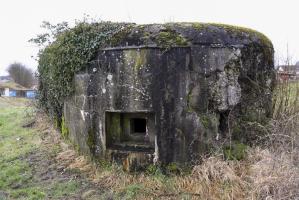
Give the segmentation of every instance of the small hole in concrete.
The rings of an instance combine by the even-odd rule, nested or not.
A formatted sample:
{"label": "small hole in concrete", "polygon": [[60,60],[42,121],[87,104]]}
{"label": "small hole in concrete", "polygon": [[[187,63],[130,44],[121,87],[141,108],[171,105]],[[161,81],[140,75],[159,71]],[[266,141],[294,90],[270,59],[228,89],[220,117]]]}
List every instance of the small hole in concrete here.
{"label": "small hole in concrete", "polygon": [[132,133],[135,134],[146,134],[146,119],[142,118],[133,118],[131,119],[132,127]]}

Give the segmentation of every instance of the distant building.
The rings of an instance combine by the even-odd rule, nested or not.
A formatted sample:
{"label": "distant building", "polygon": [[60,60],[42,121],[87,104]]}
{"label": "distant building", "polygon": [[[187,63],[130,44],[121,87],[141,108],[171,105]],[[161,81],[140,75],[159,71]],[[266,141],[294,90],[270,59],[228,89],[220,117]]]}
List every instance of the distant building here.
{"label": "distant building", "polygon": [[36,90],[34,89],[29,89],[22,86],[12,81],[3,81],[3,79],[0,83],[0,96],[13,97],[20,97],[31,98],[35,98],[36,96]]}
{"label": "distant building", "polygon": [[295,64],[297,65],[282,65],[278,66],[278,72],[277,70],[278,80],[280,81],[297,80],[299,80],[299,64]]}
{"label": "distant building", "polygon": [[9,76],[0,76],[0,83],[12,81],[14,80]]}
{"label": "distant building", "polygon": [[32,99],[36,97],[36,90],[27,90],[25,96],[27,98],[31,98]]}

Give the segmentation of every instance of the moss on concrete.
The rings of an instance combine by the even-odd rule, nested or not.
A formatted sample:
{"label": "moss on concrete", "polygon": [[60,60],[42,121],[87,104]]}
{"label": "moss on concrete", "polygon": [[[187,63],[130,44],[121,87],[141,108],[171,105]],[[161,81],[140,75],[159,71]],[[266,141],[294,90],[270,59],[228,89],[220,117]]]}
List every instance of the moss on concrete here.
{"label": "moss on concrete", "polygon": [[167,48],[167,49],[174,46],[184,46],[188,45],[188,42],[186,38],[185,38],[181,35],[173,30],[169,29],[166,30],[161,32],[160,32],[156,38],[157,44],[162,47]]}
{"label": "moss on concrete", "polygon": [[204,23],[200,23],[194,22],[193,24],[192,22],[192,27],[197,30],[200,31],[207,27]]}
{"label": "moss on concrete", "polygon": [[125,26],[120,31],[116,33],[109,39],[108,44],[109,42],[111,46],[117,46],[125,40],[131,32],[134,27],[134,24],[130,24]]}
{"label": "moss on concrete", "polygon": [[211,23],[211,25],[215,26],[220,27],[229,32],[230,33],[234,33],[241,34],[246,33],[250,35],[250,36],[254,36],[258,38],[262,44],[268,47],[273,47],[271,42],[268,37],[261,33],[252,29],[244,27],[229,25],[223,24],[219,24]]}
{"label": "moss on concrete", "polygon": [[268,37],[261,33],[252,29],[238,26],[215,23],[182,22],[182,23],[151,24],[147,25],[143,25],[129,24],[125,25],[123,29],[111,36],[110,41],[110,46],[119,46],[124,45],[126,42],[137,43],[133,45],[146,45],[150,44],[165,48],[169,48],[175,46],[189,46],[189,39],[190,39],[192,43],[193,38],[187,38],[185,35],[178,31],[179,28],[182,32],[186,32],[194,30],[198,32],[200,38],[202,33],[207,34],[210,33],[213,37],[217,37],[218,34],[225,34],[229,35],[233,41],[234,39],[242,41],[242,39],[247,38],[250,42],[254,43],[258,43],[263,46],[273,49],[273,46],[271,42]]}
{"label": "moss on concrete", "polygon": [[139,51],[135,51],[136,54],[137,55],[132,58],[135,59],[135,63],[134,67],[135,71],[137,71],[144,67],[146,63],[146,55],[147,57],[146,51],[148,50],[144,49],[140,49]]}
{"label": "moss on concrete", "polygon": [[87,138],[86,142],[91,152],[93,153],[95,149],[96,145],[95,137],[95,133],[93,129],[91,127],[88,131]]}
{"label": "moss on concrete", "polygon": [[125,66],[132,67],[136,75],[140,69],[141,69],[146,66],[147,60],[147,50],[145,49],[141,49],[137,51],[135,50],[125,50],[124,53],[124,59]]}
{"label": "moss on concrete", "polygon": [[[198,23],[194,22],[196,23],[192,23],[192,27],[197,30],[200,31],[205,30],[209,30],[209,27],[214,27],[219,28],[224,30],[228,33],[233,35],[234,34],[238,35],[236,36],[241,36],[244,34],[248,34],[248,36],[258,38],[261,44],[267,47],[272,48],[273,48],[273,46],[271,40],[266,36],[260,32],[257,31],[249,28],[231,25],[224,24],[218,23]],[[213,30],[214,29],[210,29],[212,33]]]}
{"label": "moss on concrete", "polygon": [[205,128],[209,128],[210,124],[210,117],[208,115],[204,115],[204,114],[200,116],[200,120],[202,124],[204,127]]}
{"label": "moss on concrete", "polygon": [[108,140],[111,141],[119,141],[121,136],[120,118],[120,113],[113,113],[112,115],[111,113],[111,118],[110,127],[108,127]]}
{"label": "moss on concrete", "polygon": [[192,91],[193,90],[190,90],[187,95],[186,97],[187,103],[187,111],[189,112],[193,112],[194,111],[191,105]]}
{"label": "moss on concrete", "polygon": [[121,136],[120,140],[122,141],[126,141],[129,140],[129,136],[128,134],[124,134],[126,132],[130,131],[131,127],[130,122],[131,124],[130,118],[126,117],[124,117],[123,120],[123,134],[120,135]]}
{"label": "moss on concrete", "polygon": [[61,133],[63,138],[68,138],[69,132],[69,130],[66,124],[65,123],[65,119],[66,118],[62,117],[61,128]]}
{"label": "moss on concrete", "polygon": [[213,132],[218,132],[217,129],[218,129],[219,121],[219,120],[216,114],[214,113],[201,113],[200,116],[200,120],[202,124],[205,129],[213,130]]}

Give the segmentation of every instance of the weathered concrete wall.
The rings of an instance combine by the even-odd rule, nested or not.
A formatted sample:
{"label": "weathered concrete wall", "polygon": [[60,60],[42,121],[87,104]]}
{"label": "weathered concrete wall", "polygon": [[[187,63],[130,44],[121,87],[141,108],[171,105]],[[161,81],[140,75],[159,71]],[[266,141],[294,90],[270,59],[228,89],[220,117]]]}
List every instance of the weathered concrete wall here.
{"label": "weathered concrete wall", "polygon": [[[101,49],[92,64],[74,78],[75,92],[65,103],[64,112],[65,120],[70,132],[70,139],[79,146],[82,151],[97,158],[105,158],[109,160],[121,161],[126,168],[137,165],[145,165],[152,162],[169,163],[173,162],[182,163],[196,161],[200,155],[219,143],[223,143],[231,134],[233,139],[248,142],[251,133],[244,130],[244,120],[251,121],[264,121],[271,115],[271,93],[273,82],[273,49],[252,36],[244,35],[242,40],[233,33],[224,33],[221,28],[218,32],[197,31],[193,28],[188,27],[180,32],[181,24],[173,29],[186,38],[187,44],[168,47],[156,45],[144,46],[134,34],[136,30],[124,37],[115,48]],[[132,134],[133,121],[137,118],[146,119],[146,131],[145,135]],[[153,25],[152,29],[157,32],[157,25]],[[129,46],[120,47],[124,43]]]}

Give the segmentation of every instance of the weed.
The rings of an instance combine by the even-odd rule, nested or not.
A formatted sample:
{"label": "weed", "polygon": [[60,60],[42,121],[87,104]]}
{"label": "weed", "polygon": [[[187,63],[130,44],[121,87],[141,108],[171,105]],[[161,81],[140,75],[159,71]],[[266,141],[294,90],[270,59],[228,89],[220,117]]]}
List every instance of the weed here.
{"label": "weed", "polygon": [[136,196],[138,192],[143,189],[143,186],[138,184],[133,184],[128,186],[127,186],[124,191],[125,195],[125,199],[135,199]]}
{"label": "weed", "polygon": [[66,118],[62,117],[61,126],[61,133],[64,139],[65,137],[65,139],[68,138],[69,132],[68,128],[65,123],[65,119]]}
{"label": "weed", "polygon": [[62,197],[66,196],[70,196],[75,193],[79,186],[79,184],[75,181],[70,181],[63,183],[65,182],[57,183],[53,184],[49,191],[49,196],[50,196],[54,199],[62,198]]}
{"label": "weed", "polygon": [[229,146],[225,146],[224,149],[224,155],[226,159],[231,160],[240,160],[245,159],[246,155],[247,145],[246,145],[242,143],[236,142]]}
{"label": "weed", "polygon": [[12,191],[10,196],[13,198],[20,199],[37,200],[44,199],[46,195],[45,194],[42,190],[41,188],[37,187],[31,187],[33,188],[20,189],[14,190]]}
{"label": "weed", "polygon": [[156,165],[150,164],[152,165],[148,165],[145,170],[145,173],[148,175],[154,175],[160,172],[160,170],[158,166]]}

